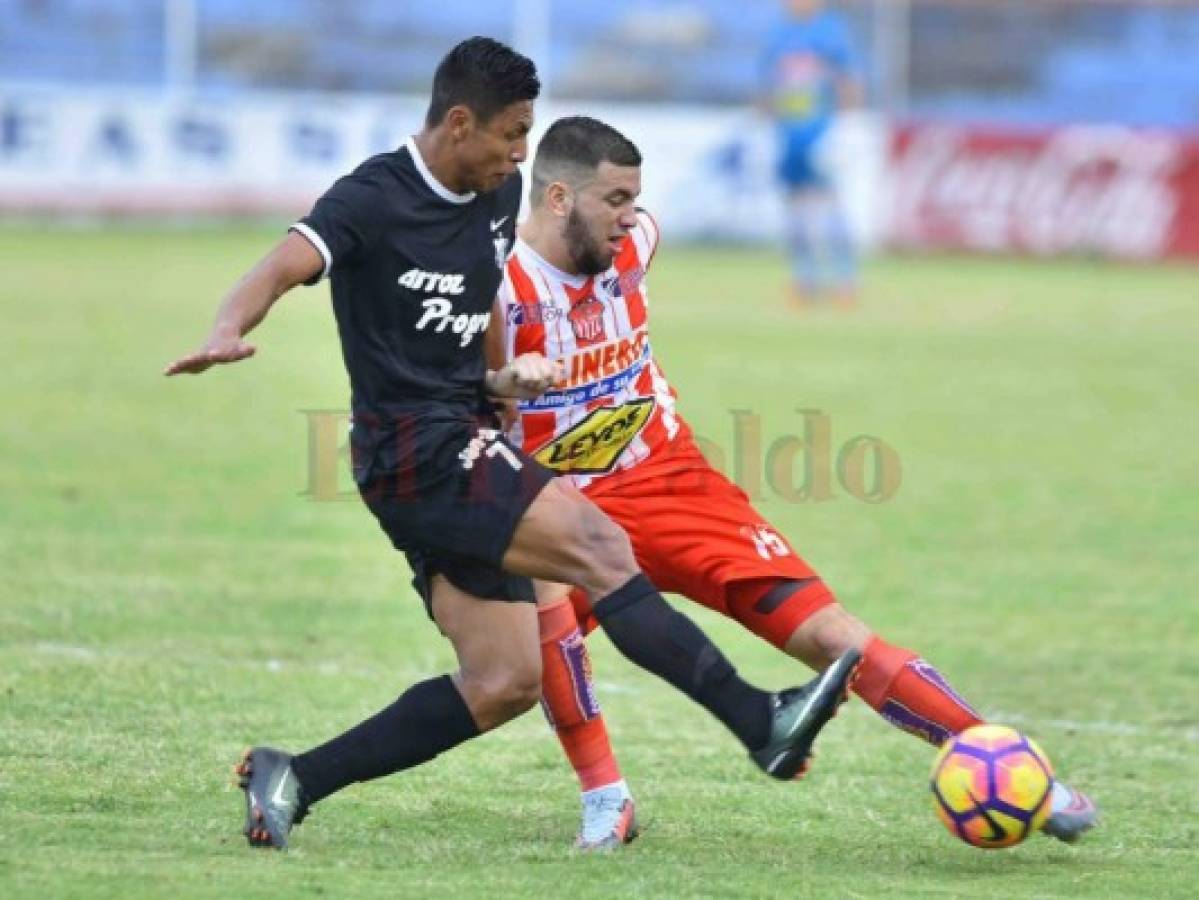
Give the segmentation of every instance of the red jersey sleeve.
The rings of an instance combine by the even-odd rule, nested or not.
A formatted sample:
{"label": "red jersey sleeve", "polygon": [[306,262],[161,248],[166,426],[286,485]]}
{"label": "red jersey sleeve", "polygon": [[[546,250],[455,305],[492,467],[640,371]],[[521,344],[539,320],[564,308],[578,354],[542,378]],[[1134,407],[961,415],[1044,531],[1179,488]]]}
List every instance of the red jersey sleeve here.
{"label": "red jersey sleeve", "polygon": [[638,222],[638,226],[632,233],[643,266],[647,269],[652,261],[659,243],[660,232],[657,220],[646,210],[639,207],[636,212]]}

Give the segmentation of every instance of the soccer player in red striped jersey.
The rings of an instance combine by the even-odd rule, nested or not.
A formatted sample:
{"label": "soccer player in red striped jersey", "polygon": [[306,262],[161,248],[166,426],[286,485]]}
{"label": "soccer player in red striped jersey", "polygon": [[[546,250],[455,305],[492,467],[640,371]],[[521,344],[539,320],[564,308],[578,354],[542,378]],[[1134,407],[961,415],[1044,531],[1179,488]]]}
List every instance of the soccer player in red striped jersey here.
{"label": "soccer player in red striped jersey", "polygon": [[[779,532],[752,507],[744,493],[706,462],[676,407],[676,395],[651,349],[647,276],[660,236],[654,217],[634,204],[640,192],[640,152],[610,125],[582,116],[555,121],[539,144],[532,174],[529,214],[507,263],[488,335],[491,368],[527,353],[540,353],[559,365],[559,378],[550,390],[511,409],[509,437],[529,454],[571,481],[629,534],[637,561],[660,590],[678,593],[730,617],[796,659],[820,671],[852,647],[864,654],[854,691],[888,722],[935,745],[982,720],[933,667],[913,651],[887,643],[837,602],[828,587]],[[584,817],[577,844],[585,848],[616,848],[634,836],[633,800],[620,773],[597,702],[583,636],[596,627],[582,595],[570,586],[537,582],[543,668],[543,706],[581,782]],[[1059,783],[1046,832],[1073,841],[1096,821],[1095,807],[1086,796]]]}

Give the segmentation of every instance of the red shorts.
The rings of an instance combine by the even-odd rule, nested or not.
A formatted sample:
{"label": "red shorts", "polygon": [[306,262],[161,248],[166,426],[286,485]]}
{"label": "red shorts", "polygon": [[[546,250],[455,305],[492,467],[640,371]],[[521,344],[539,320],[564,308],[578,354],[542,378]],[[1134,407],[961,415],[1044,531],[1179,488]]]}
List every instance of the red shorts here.
{"label": "red shorts", "polygon": [[[755,510],[744,492],[708,464],[692,440],[683,437],[659,454],[634,468],[592,481],[584,493],[629,534],[638,566],[661,591],[680,594],[739,622],[780,648],[800,624],[815,611],[835,601],[829,589],[780,533]],[[781,580],[802,582],[780,602],[762,596]],[[575,606],[586,631],[594,626],[584,596],[575,591]]]}

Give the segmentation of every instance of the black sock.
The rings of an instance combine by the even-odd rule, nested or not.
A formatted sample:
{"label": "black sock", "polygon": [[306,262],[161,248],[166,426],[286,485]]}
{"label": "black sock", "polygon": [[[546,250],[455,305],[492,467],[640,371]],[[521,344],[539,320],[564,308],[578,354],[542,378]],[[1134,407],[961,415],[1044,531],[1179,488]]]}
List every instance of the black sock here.
{"label": "black sock", "polygon": [[418,765],[478,735],[479,730],[461,695],[449,675],[414,684],[391,705],[332,740],[293,758],[291,765],[308,801],[314,803],[352,783],[378,778]]}
{"label": "black sock", "polygon": [[722,653],[690,619],[670,607],[644,575],[638,574],[622,587],[592,605],[596,618],[618,650],[635,664],[662,678],[708,709],[735,734],[748,749],[755,750],[764,746],[769,737],[771,718],[770,694],[753,687],[738,676],[735,669]]}

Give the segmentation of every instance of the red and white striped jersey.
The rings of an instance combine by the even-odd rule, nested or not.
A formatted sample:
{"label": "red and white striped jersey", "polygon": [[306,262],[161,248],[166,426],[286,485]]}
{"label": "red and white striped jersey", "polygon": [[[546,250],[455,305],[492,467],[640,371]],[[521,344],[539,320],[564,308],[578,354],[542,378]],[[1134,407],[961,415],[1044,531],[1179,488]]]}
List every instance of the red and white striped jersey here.
{"label": "red and white striped jersey", "polygon": [[540,462],[569,476],[580,489],[608,473],[633,468],[690,430],[675,413],[675,393],[652,355],[648,322],[649,300],[646,274],[658,243],[658,225],[646,211],[637,210],[638,225],[631,230],[610,268],[597,276],[572,275],[555,268],[519,238],[507,263],[499,294],[505,321],[505,349],[508,358],[535,351],[564,363],[566,377],[537,400],[519,402],[517,419],[508,436]]}

